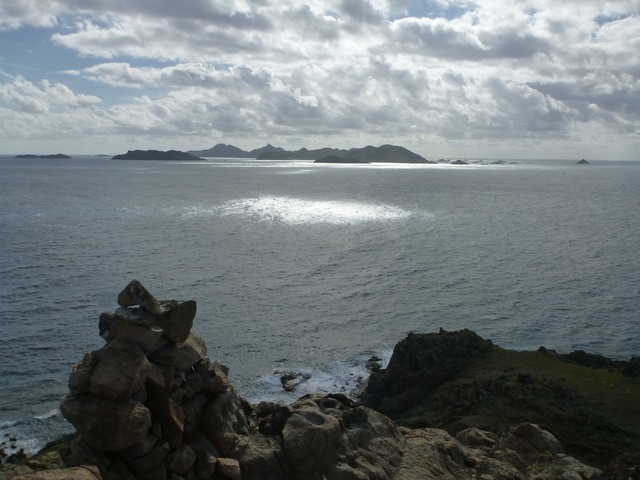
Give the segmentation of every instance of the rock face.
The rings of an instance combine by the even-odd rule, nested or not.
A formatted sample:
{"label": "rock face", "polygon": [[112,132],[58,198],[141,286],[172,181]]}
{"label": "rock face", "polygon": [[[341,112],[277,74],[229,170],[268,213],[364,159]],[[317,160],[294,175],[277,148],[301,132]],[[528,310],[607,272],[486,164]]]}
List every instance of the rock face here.
{"label": "rock face", "polygon": [[640,383],[636,374],[636,358],[627,362],[611,361],[579,351],[564,356],[543,348],[535,352],[518,352],[501,349],[469,330],[456,332],[442,332],[435,334],[412,334],[397,344],[387,368],[373,373],[362,397],[365,404],[386,414],[400,424],[414,428],[431,427],[443,428],[453,435],[472,426],[502,434],[513,426],[524,422],[538,425],[558,439],[566,451],[593,465],[604,467],[620,453],[640,451]]}

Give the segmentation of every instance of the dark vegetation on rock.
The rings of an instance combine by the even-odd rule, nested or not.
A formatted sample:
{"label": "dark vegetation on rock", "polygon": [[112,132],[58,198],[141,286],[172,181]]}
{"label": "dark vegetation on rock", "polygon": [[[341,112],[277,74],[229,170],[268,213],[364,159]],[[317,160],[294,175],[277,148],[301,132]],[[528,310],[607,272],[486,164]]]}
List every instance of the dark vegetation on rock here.
{"label": "dark vegetation on rock", "polygon": [[621,452],[640,450],[640,402],[639,359],[634,357],[629,361],[615,361],[580,351],[564,355],[542,348],[535,352],[519,352],[502,349],[468,330],[457,332],[441,332],[437,334],[412,334],[397,344],[388,367],[372,374],[363,396],[363,403],[389,416],[400,424],[412,427],[440,427],[453,434],[472,426],[495,432],[501,432],[519,422],[531,422],[550,432],[561,441],[567,451],[594,465],[603,466]]}
{"label": "dark vegetation on rock", "polygon": [[166,151],[150,150],[129,150],[126,154],[114,155],[111,159],[120,160],[178,160],[182,161],[189,160],[201,160],[201,158],[190,153],[173,150]]}
{"label": "dark vegetation on rock", "polygon": [[[238,395],[228,380],[228,368],[208,358],[205,340],[191,331],[197,310],[195,301],[159,300],[135,279],[117,297],[118,309],[99,315],[99,331],[106,344],[98,350],[86,353],[69,376],[69,394],[62,400],[61,411],[78,431],[51,444],[34,456],[12,455],[0,471],[0,480],[223,480],[416,480],[420,479],[485,480],[619,479],[638,478],[640,454],[638,359],[623,363],[583,352],[561,355],[543,348],[536,352],[515,352],[502,349],[470,331],[412,334],[397,344],[388,367],[382,369],[376,356],[369,360],[371,379],[360,400],[342,394],[306,395],[288,406],[265,401],[253,405]],[[283,388],[292,390],[307,378],[293,371],[281,371]]]}

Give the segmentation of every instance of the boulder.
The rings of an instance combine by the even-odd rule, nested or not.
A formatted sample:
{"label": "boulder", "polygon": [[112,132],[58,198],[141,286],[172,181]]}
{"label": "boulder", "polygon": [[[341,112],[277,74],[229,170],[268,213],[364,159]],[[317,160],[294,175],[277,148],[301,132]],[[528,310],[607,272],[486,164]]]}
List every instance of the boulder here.
{"label": "boulder", "polygon": [[517,452],[526,463],[532,463],[537,460],[541,455],[549,453],[554,454],[563,452],[563,447],[559,440],[549,432],[534,424],[525,422],[514,426],[503,436],[498,444],[498,448],[503,449],[509,449]]}
{"label": "boulder", "polygon": [[145,325],[124,320],[112,313],[103,313],[100,317],[99,322],[100,336],[107,342],[118,340],[140,346],[146,354],[158,348],[160,339],[163,334],[163,329],[156,325]]}
{"label": "boulder", "polygon": [[185,341],[180,343],[170,343],[149,355],[149,360],[155,363],[174,367],[179,370],[189,370],[197,363],[204,359],[207,353],[207,347],[203,338],[195,334],[191,333]]}
{"label": "boulder", "polygon": [[115,310],[114,315],[118,318],[124,321],[135,324],[145,326],[154,326],[157,322],[157,317],[152,314],[141,308],[122,307]]}
{"label": "boulder", "polygon": [[228,458],[218,458],[216,466],[216,471],[217,475],[226,479],[233,480],[243,480],[239,462],[237,460]]}
{"label": "boulder", "polygon": [[197,305],[194,299],[177,304],[174,308],[168,309],[164,308],[164,313],[158,317],[158,324],[163,330],[163,338],[171,342],[184,342],[188,337],[192,327],[194,319],[196,315]]}
{"label": "boulder", "polygon": [[149,410],[141,403],[131,400],[118,402],[89,394],[82,395],[67,395],[61,403],[61,413],[76,429],[85,441],[93,448],[104,452],[120,451],[141,441],[146,435],[151,425],[151,418]]}
{"label": "boulder", "polygon": [[81,466],[71,468],[57,469],[34,472],[21,475],[12,476],[11,480],[103,480],[99,470],[96,466]]}
{"label": "boulder", "polygon": [[125,400],[131,398],[143,389],[150,369],[148,360],[141,348],[133,344],[118,340],[114,340],[95,353],[97,360],[89,379],[89,390],[92,394],[116,401]]}
{"label": "boulder", "polygon": [[278,371],[274,372],[280,376],[280,381],[282,386],[285,391],[292,392],[296,390],[299,385],[305,382],[311,378],[311,375],[307,373],[304,373],[291,370],[287,370],[283,371]]}
{"label": "boulder", "polygon": [[164,312],[159,302],[138,280],[132,280],[119,294],[117,298],[117,303],[122,307],[128,307],[136,305],[154,315],[160,315]]}
{"label": "boulder", "polygon": [[169,454],[165,461],[166,466],[168,471],[179,475],[183,475],[190,471],[196,462],[196,455],[193,449],[188,445],[183,445]]}
{"label": "boulder", "polygon": [[169,443],[171,447],[175,449],[181,447],[183,443],[183,439],[185,415],[183,409],[178,403],[171,399],[167,393],[163,390],[156,390],[149,392],[149,396],[147,403],[149,409],[160,422],[164,436]]}
{"label": "boulder", "polygon": [[208,361],[202,363],[197,370],[199,371],[202,384],[200,388],[212,394],[218,394],[226,392],[229,388],[229,383],[227,375],[229,370],[218,362],[212,363]]}
{"label": "boulder", "polygon": [[[403,452],[404,439],[393,422],[386,417],[370,409],[360,406],[342,395],[308,395],[286,407],[290,413],[286,416],[282,430],[269,435],[256,435],[241,438],[236,450],[235,458],[239,460],[244,480],[307,479],[390,479],[400,463]],[[275,415],[282,409],[275,409],[271,415]]]}
{"label": "boulder", "polygon": [[207,437],[220,452],[224,456],[228,457],[232,455],[239,440],[238,434],[248,434],[249,428],[239,397],[232,391],[218,395],[216,401],[211,403],[202,414],[201,421],[203,432]]}
{"label": "boulder", "polygon": [[400,464],[394,475],[392,480],[416,480],[420,479],[439,480],[470,480],[482,478],[494,480],[524,480],[528,478],[525,469],[514,464],[507,458],[501,457],[500,452],[486,454],[481,450],[464,446],[445,431],[440,429],[406,429],[402,429],[406,443]]}

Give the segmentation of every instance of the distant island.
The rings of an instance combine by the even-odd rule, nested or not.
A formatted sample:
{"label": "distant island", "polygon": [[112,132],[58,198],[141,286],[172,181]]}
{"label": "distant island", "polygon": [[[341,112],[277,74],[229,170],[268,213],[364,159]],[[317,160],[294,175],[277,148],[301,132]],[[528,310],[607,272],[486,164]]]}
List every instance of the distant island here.
{"label": "distant island", "polygon": [[582,159],[576,163],[580,165],[586,165],[590,163],[587,161],[588,160]]}
{"label": "distant island", "polygon": [[37,158],[50,159],[69,159],[73,157],[60,153],[56,154],[37,155],[31,154],[20,154],[15,156],[15,158],[26,159],[33,159]]}
{"label": "distant island", "polygon": [[188,153],[202,157],[225,158],[252,158],[254,159],[265,153],[274,152],[284,152],[285,150],[279,147],[275,147],[269,144],[263,147],[249,151],[246,151],[232,145],[219,143],[209,149],[203,150],[190,150]]}
{"label": "distant island", "polygon": [[191,160],[201,160],[201,158],[190,153],[173,150],[166,151],[150,150],[129,150],[126,154],[122,154],[113,156],[112,159],[119,160],[176,160],[180,161]]}
{"label": "distant island", "polygon": [[348,150],[343,149],[325,148],[313,150],[309,150],[305,148],[295,151],[266,152],[257,157],[258,160],[316,160],[328,157],[334,157],[353,160],[360,162],[410,163],[435,163],[401,146],[389,145],[383,145],[378,147],[368,146],[361,148],[352,148]]}
{"label": "distant island", "polygon": [[253,158],[260,160],[312,160],[318,163],[368,163],[375,162],[398,163],[435,163],[403,147],[394,145],[368,146],[362,148],[340,149],[328,147],[310,150],[304,147],[298,150],[293,151],[274,146],[270,144],[250,151],[246,151],[232,145],[220,143],[207,150],[192,150],[188,153],[202,157]]}

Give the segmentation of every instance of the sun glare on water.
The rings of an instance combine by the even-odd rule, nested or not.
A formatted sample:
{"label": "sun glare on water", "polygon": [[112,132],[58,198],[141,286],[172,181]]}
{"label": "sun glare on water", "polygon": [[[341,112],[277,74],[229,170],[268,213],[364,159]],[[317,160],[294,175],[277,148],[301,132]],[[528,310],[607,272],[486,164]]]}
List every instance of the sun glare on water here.
{"label": "sun glare on water", "polygon": [[248,198],[228,201],[217,208],[218,213],[222,215],[244,215],[258,220],[280,222],[293,225],[327,223],[332,224],[349,224],[361,222],[382,221],[406,218],[412,214],[403,209],[387,205],[373,205],[364,203],[340,201],[321,201],[306,200],[287,197],[278,197],[264,196],[256,198]]}

